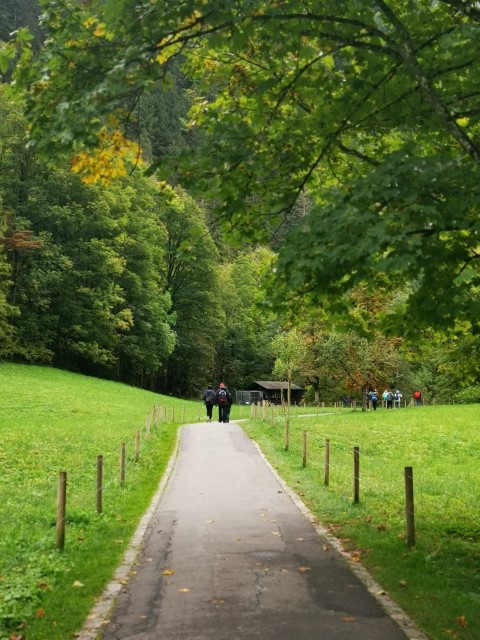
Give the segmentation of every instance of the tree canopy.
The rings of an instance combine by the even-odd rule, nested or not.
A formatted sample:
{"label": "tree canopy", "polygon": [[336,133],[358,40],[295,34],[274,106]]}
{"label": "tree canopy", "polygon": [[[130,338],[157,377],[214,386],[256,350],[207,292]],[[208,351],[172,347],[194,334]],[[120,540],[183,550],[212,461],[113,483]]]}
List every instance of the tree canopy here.
{"label": "tree canopy", "polygon": [[33,61],[26,52],[16,74],[16,84],[24,89],[33,141],[51,155],[63,150],[73,155],[73,167],[107,179],[120,171],[117,161],[136,162],[137,151],[126,144],[122,130],[135,116],[140,97],[161,82],[168,83],[174,65],[181,61],[183,72],[194,81],[197,93],[186,128],[204,131],[203,143],[193,150],[178,146],[177,152],[153,162],[150,170],[210,197],[228,229],[244,238],[261,239],[275,233],[305,191],[315,204],[282,244],[277,269],[277,292],[337,306],[356,284],[381,285],[387,270],[393,286],[404,288],[402,302],[391,307],[384,324],[413,332],[423,325],[452,327],[461,319],[478,331],[479,304],[478,185],[480,166],[479,116],[480,12],[476,2],[459,0],[296,0],[176,1],[139,3],[128,0],[94,0],[87,4],[60,0],[43,3],[42,26],[48,34],[40,57]]}

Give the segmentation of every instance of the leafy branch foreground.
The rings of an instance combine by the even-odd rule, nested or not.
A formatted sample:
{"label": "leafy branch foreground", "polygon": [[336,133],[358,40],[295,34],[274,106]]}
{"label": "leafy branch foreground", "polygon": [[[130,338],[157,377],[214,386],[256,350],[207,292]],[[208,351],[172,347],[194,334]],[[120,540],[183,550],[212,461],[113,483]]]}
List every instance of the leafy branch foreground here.
{"label": "leafy branch foreground", "polygon": [[[362,563],[382,586],[433,640],[472,640],[480,638],[480,498],[478,493],[480,437],[478,430],[478,405],[458,406],[426,407],[364,413],[350,410],[322,416],[299,417],[291,419],[289,447],[285,452],[284,425],[282,421],[255,420],[243,426],[245,430],[258,444],[278,472],[301,497],[310,509],[340,540],[353,559]],[[416,546],[410,549],[406,543],[404,484],[404,468],[413,467],[415,499]],[[360,448],[360,504],[353,503],[353,447]],[[330,439],[330,482],[324,487],[324,455],[326,439]],[[303,430],[307,431],[307,466],[303,467]]]}

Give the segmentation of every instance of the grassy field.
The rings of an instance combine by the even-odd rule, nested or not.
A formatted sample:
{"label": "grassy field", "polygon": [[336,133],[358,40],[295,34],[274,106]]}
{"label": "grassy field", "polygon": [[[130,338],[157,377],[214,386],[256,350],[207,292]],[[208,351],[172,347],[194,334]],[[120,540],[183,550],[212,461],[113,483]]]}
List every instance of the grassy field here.
{"label": "grassy field", "polygon": [[[200,403],[185,402],[122,385],[48,368],[0,364],[0,636],[2,640],[25,636],[30,640],[65,640],[81,629],[85,617],[119,562],[140,518],[148,506],[174,448],[179,421],[198,421]],[[67,518],[65,550],[61,553],[56,550],[55,524],[58,476],[59,471],[67,471]],[[96,513],[96,457],[101,454],[104,458],[103,514]],[[162,405],[162,422],[146,437],[146,417],[152,413],[155,404]],[[120,444],[126,443],[127,462],[125,484],[120,484]],[[134,463],[136,433],[141,430],[140,458]]]}
{"label": "grassy field", "polygon": [[[367,412],[344,410],[321,416],[293,417],[290,424],[290,447],[284,451],[284,420],[257,420],[243,424],[244,429],[259,445],[274,467],[319,519],[368,570],[382,586],[413,618],[429,637],[436,640],[480,640],[480,406],[463,406],[426,407]],[[416,545],[410,548],[406,542],[404,468],[412,466],[414,479]],[[353,503],[353,449],[357,445],[360,450],[360,503]],[[328,487],[324,485],[325,439],[330,439],[330,479]],[[307,465],[303,468],[303,431],[307,431]]]}
{"label": "grassy field", "polygon": [[[0,640],[66,640],[79,631],[95,600],[113,574],[138,523],[149,504],[174,448],[178,423],[204,420],[204,406],[109,382],[42,367],[0,364]],[[284,451],[284,420],[279,418],[244,422],[242,427],[260,446],[273,465],[323,523],[357,556],[387,592],[414,618],[419,626],[434,640],[480,640],[480,453],[479,406],[427,407],[371,412],[344,410],[322,415],[292,416],[289,452]],[[62,553],[55,548],[55,523],[58,471],[68,472],[66,546]],[[415,486],[416,547],[408,548],[405,537],[404,466],[413,466]],[[104,455],[104,513],[95,512],[96,456]],[[353,504],[353,446],[360,447],[360,504]],[[146,438],[145,421],[155,405],[161,405],[161,421]],[[127,464],[125,485],[119,483],[119,447],[126,442]],[[330,485],[323,486],[325,439],[330,438]],[[307,467],[302,466],[302,431],[309,433]],[[134,463],[135,435],[141,430],[140,460]],[[233,407],[232,419],[249,417],[248,408]]]}

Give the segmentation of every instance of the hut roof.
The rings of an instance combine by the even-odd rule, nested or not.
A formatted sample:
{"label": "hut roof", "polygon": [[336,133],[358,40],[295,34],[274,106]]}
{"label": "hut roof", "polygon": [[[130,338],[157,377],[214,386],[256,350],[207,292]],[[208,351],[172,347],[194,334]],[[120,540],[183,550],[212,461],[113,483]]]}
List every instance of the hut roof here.
{"label": "hut roof", "polygon": [[[263,388],[267,390],[284,390],[288,389],[288,382],[284,381],[254,381],[253,384]],[[290,386],[291,390],[303,390],[303,388],[299,386],[292,383]]]}

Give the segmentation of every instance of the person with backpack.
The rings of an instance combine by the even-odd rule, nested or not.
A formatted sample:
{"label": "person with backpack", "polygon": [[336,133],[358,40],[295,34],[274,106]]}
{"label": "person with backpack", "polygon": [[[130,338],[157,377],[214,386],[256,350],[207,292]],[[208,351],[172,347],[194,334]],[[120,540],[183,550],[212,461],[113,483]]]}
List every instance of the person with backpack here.
{"label": "person with backpack", "polygon": [[211,422],[212,418],[213,408],[215,404],[216,393],[212,386],[208,386],[205,390],[203,394],[203,400],[206,408],[207,416],[207,422]]}
{"label": "person with backpack", "polygon": [[372,408],[375,412],[377,408],[378,397],[378,394],[377,389],[375,389],[369,393],[369,398],[372,405]]}
{"label": "person with backpack", "polygon": [[395,408],[400,408],[401,406],[401,400],[403,396],[401,392],[397,389],[394,395],[394,404]]}
{"label": "person with backpack", "polygon": [[421,406],[422,402],[422,395],[419,389],[416,389],[413,394],[413,397],[415,401],[415,405],[417,406]]}
{"label": "person with backpack", "polygon": [[215,403],[217,404],[219,412],[219,422],[224,423],[228,423],[229,421],[230,412],[232,401],[232,397],[228,389],[223,382],[221,382],[216,392],[215,397]]}
{"label": "person with backpack", "polygon": [[390,389],[387,394],[387,403],[386,408],[389,409],[393,408],[394,396],[394,394]]}

